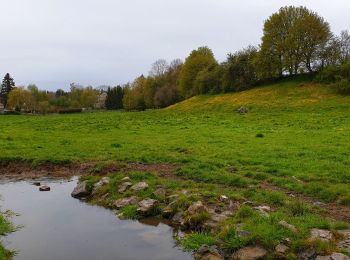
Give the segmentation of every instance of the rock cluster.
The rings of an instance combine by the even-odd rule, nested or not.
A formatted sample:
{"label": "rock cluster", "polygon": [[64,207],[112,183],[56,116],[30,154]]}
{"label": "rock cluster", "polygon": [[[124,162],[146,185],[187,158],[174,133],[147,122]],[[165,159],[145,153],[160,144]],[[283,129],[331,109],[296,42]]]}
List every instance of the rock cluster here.
{"label": "rock cluster", "polygon": [[79,182],[71,194],[71,196],[75,198],[79,198],[88,197],[91,193],[91,189],[88,185],[86,181],[82,181],[84,182]]}

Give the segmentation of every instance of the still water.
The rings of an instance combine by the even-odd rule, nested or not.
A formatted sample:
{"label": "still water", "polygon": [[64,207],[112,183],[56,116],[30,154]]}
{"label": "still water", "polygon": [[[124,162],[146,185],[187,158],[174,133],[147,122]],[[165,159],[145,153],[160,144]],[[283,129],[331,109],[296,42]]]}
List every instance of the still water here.
{"label": "still water", "polygon": [[168,259],[192,259],[190,254],[184,252],[176,246],[172,236],[174,231],[170,226],[152,221],[141,222],[126,220],[119,220],[113,211],[97,206],[92,206],[71,197],[70,193],[76,185],[77,179],[61,181],[53,180],[41,181],[42,184],[48,184],[52,190],[48,192],[40,192],[38,187],[26,181],[16,182],[0,181],[1,211],[10,210],[20,215],[12,217],[12,222],[16,225],[24,226],[17,231],[1,239],[6,248],[16,250],[17,254],[13,259],[18,260],[76,260],[80,259],[89,260],[112,260],[143,259],[147,260]]}

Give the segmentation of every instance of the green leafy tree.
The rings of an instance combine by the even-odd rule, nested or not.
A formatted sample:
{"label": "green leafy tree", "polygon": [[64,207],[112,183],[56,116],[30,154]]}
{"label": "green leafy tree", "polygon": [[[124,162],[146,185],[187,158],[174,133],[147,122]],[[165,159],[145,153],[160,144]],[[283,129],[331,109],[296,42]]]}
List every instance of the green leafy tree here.
{"label": "green leafy tree", "polygon": [[257,69],[256,60],[258,56],[258,51],[256,47],[250,46],[249,47],[237,52],[228,55],[227,60],[223,65],[224,67],[224,72],[223,87],[225,92],[234,91],[238,91],[246,89],[256,83],[258,79],[258,74]]}
{"label": "green leafy tree", "polygon": [[209,67],[216,66],[217,62],[214,57],[212,50],[207,47],[201,47],[196,50],[193,50],[189,56],[186,60],[181,70],[179,77],[179,90],[181,95],[186,98],[199,94],[198,89],[195,88],[195,81],[197,77],[198,73],[209,68]]}
{"label": "green leafy tree", "polygon": [[269,70],[268,72],[264,71],[264,75],[280,76],[286,73],[291,74],[298,74],[301,70],[306,69],[311,72],[319,66],[320,54],[322,49],[332,36],[329,25],[322,17],[304,7],[298,7],[291,6],[281,8],[278,12],[269,17],[264,26],[264,34],[262,39],[260,60],[259,62],[265,70]]}
{"label": "green leafy tree", "polygon": [[2,82],[1,87],[0,96],[4,106],[5,108],[7,105],[8,97],[10,92],[12,91],[15,86],[15,84],[13,78],[9,75],[11,74],[7,73],[4,78]]}

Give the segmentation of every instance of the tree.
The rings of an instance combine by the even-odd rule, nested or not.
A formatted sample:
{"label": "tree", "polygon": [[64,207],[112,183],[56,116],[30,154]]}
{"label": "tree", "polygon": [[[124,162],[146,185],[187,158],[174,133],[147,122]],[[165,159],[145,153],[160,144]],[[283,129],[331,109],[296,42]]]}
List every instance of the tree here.
{"label": "tree", "polygon": [[2,82],[0,94],[0,96],[4,106],[5,107],[7,106],[8,96],[11,91],[15,86],[15,84],[13,78],[9,75],[11,74],[7,73],[4,78]]}
{"label": "tree", "polygon": [[194,83],[199,72],[217,64],[217,62],[214,57],[213,52],[207,47],[201,47],[196,50],[193,50],[189,56],[186,60],[181,70],[179,77],[179,89],[180,93],[184,98],[188,98],[199,93],[196,91]]}
{"label": "tree", "polygon": [[341,63],[346,63],[347,61],[350,57],[350,36],[348,31],[346,30],[344,31],[342,31],[339,38],[340,46],[340,55]]}
{"label": "tree", "polygon": [[270,71],[262,73],[273,76],[280,76],[286,73],[290,75],[299,73],[301,69],[307,69],[310,73],[318,66],[321,50],[332,36],[329,25],[322,17],[304,7],[297,7],[291,6],[281,8],[278,12],[269,17],[264,26],[264,34],[262,38],[261,51],[260,59],[259,63],[263,65],[263,68]]}
{"label": "tree", "polygon": [[222,92],[222,84],[223,68],[220,64],[215,64],[202,70],[198,73],[196,78],[194,82],[195,89],[198,94],[213,94]]}
{"label": "tree", "polygon": [[107,91],[107,95],[105,103],[106,108],[109,110],[113,110],[122,109],[123,107],[123,100],[124,92],[122,87],[120,86],[119,86],[111,88],[109,87]]}
{"label": "tree", "polygon": [[32,95],[30,91],[26,89],[22,88],[15,88],[9,93],[8,98],[8,102],[7,104],[10,109],[20,111],[24,110],[25,111],[32,111],[34,106],[34,100]]}
{"label": "tree", "polygon": [[146,107],[144,99],[144,91],[146,80],[146,78],[142,75],[135,79],[135,81],[129,86],[128,84],[124,89],[123,105],[126,110],[144,110],[147,108]]}
{"label": "tree", "polygon": [[152,64],[152,67],[150,73],[149,71],[150,76],[154,77],[158,77],[162,76],[166,73],[168,69],[168,65],[167,61],[163,59],[160,59],[158,60]]}
{"label": "tree", "polygon": [[258,79],[257,67],[255,63],[258,55],[258,50],[255,46],[250,46],[240,51],[239,51],[232,54],[228,54],[227,61],[223,64],[224,68],[224,72],[223,87],[225,92],[234,91],[238,91],[246,89],[256,83]]}

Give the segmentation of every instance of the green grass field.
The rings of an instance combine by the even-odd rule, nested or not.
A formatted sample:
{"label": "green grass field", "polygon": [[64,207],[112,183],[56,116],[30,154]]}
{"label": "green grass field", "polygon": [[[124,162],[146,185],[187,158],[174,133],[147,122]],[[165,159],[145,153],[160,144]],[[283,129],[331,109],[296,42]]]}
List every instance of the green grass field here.
{"label": "green grass field", "polygon": [[[336,95],[327,87],[294,80],[259,88],[239,93],[213,96],[203,96],[195,97],[163,110],[153,110],[142,112],[105,112],[68,115],[26,116],[0,116],[0,159],[5,160],[31,160],[35,162],[47,161],[54,162],[81,161],[136,161],[148,163],[170,162],[179,165],[178,174],[190,179],[206,182],[213,182],[236,185],[245,185],[264,180],[279,186],[305,193],[326,201],[336,201],[350,205],[350,155],[350,99]],[[240,115],[235,110],[242,105],[249,107],[250,113]],[[258,134],[264,135],[259,139]]]}
{"label": "green grass field", "polygon": [[[153,110],[142,112],[101,112],[66,115],[29,116],[0,116],[0,160],[25,160],[37,164],[42,162],[61,163],[94,161],[107,163],[111,161],[176,164],[178,177],[173,180],[161,180],[156,176],[146,173],[134,173],[129,176],[138,180],[145,179],[152,185],[161,184],[174,191],[184,188],[193,188],[213,202],[221,192],[237,199],[248,199],[258,203],[267,203],[276,209],[269,218],[264,218],[248,207],[242,207],[235,216],[226,222],[226,228],[215,234],[193,233],[180,242],[187,250],[197,249],[201,244],[213,244],[218,238],[223,243],[222,247],[229,252],[250,244],[259,244],[272,251],[286,234],[293,238],[293,252],[299,251],[306,243],[310,228],[324,228],[332,230],[347,227],[342,224],[324,219],[320,210],[287,196],[284,191],[293,191],[323,201],[346,206],[350,205],[350,115],[350,98],[335,95],[329,87],[310,83],[306,80],[300,79],[262,87],[239,93],[211,96],[198,96],[163,110]],[[300,231],[299,235],[290,234],[276,223],[284,219],[296,226]],[[242,239],[235,234],[235,224],[245,222],[245,229],[251,232],[250,238]],[[116,175],[109,191],[112,200],[118,198],[114,185],[119,183],[122,176]],[[314,245],[322,252],[332,252],[334,245]],[[136,208],[127,207],[121,211],[132,219]],[[246,114],[236,113],[239,106],[247,106],[250,111]],[[137,194],[142,197],[148,196],[154,191],[151,187],[147,194]],[[97,182],[96,177],[87,177],[91,182]],[[184,205],[188,205],[190,198],[184,198]]]}

